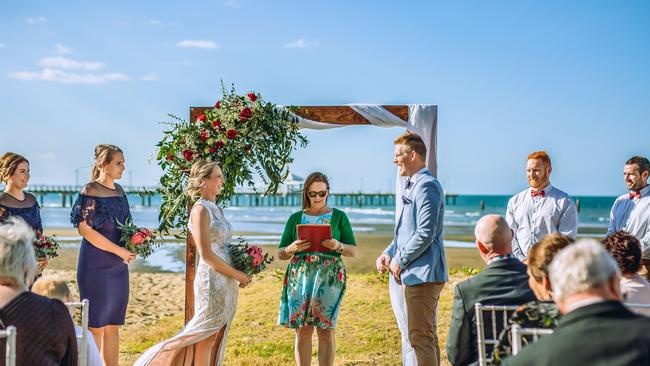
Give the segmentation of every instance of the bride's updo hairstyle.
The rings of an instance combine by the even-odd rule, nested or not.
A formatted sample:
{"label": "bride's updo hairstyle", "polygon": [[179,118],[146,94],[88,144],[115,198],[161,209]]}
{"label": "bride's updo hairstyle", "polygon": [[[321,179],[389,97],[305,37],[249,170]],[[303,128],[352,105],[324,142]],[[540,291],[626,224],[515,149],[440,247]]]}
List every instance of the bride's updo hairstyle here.
{"label": "bride's updo hairstyle", "polygon": [[205,160],[197,160],[192,166],[190,171],[189,178],[187,185],[187,192],[191,199],[194,200],[198,199],[200,196],[201,190],[203,183],[203,179],[209,178],[214,168],[217,164],[216,162]]}

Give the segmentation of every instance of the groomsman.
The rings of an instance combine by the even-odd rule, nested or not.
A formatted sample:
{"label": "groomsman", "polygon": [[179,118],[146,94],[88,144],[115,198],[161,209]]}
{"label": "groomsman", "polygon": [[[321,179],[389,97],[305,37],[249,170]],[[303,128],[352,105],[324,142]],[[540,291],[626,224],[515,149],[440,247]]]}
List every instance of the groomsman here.
{"label": "groomsman", "polygon": [[[650,174],[650,162],[646,157],[634,156],[627,160],[624,166],[624,178],[626,186],[629,192],[618,197],[615,202],[611,210],[608,231],[608,235],[616,231],[623,230],[628,232],[635,236],[641,243],[642,255],[642,263],[647,271],[650,272],[650,187],[648,187],[648,178]],[[646,273],[646,277],[650,277],[650,273]]]}
{"label": "groomsman", "polygon": [[540,151],[529,154],[526,166],[526,172],[529,188],[517,194],[510,199],[507,206],[506,219],[510,227],[514,232],[512,244],[512,251],[514,256],[525,263],[529,249],[546,235],[557,232],[575,239],[577,231],[578,217],[576,206],[568,194],[550,185],[550,175],[552,170],[551,159],[545,151]]}

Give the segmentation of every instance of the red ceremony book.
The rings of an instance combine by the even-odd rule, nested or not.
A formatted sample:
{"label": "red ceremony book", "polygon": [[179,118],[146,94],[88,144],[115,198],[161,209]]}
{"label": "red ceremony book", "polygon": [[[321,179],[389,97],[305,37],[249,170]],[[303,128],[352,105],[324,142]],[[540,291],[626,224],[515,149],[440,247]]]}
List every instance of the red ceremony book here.
{"label": "red ceremony book", "polygon": [[331,250],[321,244],[321,241],[326,240],[332,239],[331,225],[327,224],[299,224],[297,226],[298,238],[301,240],[309,240],[312,245],[305,251],[322,252],[330,252]]}

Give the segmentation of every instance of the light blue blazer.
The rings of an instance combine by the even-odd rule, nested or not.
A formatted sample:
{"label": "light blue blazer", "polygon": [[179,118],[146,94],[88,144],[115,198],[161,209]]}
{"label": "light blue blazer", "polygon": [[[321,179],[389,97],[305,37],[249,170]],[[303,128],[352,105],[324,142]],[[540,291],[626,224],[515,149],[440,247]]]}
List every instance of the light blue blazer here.
{"label": "light blue blazer", "polygon": [[409,191],[403,190],[400,197],[395,198],[403,203],[397,219],[393,241],[385,250],[392,260],[396,261],[402,269],[401,274],[402,283],[406,285],[416,285],[427,282],[446,282],[448,278],[442,236],[444,212],[444,192],[438,180],[432,176],[428,170],[422,169],[411,177],[411,187]]}

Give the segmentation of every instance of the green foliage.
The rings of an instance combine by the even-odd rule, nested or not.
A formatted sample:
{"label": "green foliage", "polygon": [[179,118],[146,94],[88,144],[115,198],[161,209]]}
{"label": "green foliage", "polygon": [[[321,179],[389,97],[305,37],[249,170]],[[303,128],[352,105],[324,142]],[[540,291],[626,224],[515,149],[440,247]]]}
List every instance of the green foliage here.
{"label": "green foliage", "polygon": [[273,194],[288,175],[288,165],[293,161],[291,154],[298,146],[303,147],[309,142],[299,131],[298,122],[292,112],[293,108],[283,108],[264,100],[259,94],[251,92],[245,95],[237,95],[234,86],[228,91],[221,83],[223,96],[214,107],[207,110],[195,121],[186,122],[171,114],[172,121],[164,124],[171,128],[164,132],[164,138],[157,144],[156,159],[163,172],[160,182],[162,202],[159,217],[160,224],[159,231],[166,233],[175,228],[183,229],[187,222],[190,199],[185,190],[189,171],[193,163],[198,159],[216,161],[222,169],[224,181],[218,202],[226,202],[234,193],[236,187],[246,185],[255,191],[254,180],[255,175],[259,176],[265,185],[264,194]]}

